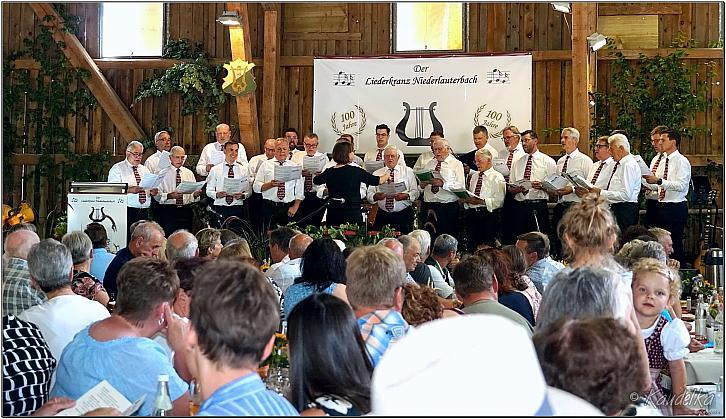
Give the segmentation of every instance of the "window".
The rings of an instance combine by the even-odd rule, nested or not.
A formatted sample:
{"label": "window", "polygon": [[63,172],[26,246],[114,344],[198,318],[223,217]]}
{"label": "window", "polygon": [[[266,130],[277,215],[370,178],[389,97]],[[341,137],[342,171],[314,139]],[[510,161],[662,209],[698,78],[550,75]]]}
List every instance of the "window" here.
{"label": "window", "polygon": [[423,51],[463,51],[464,17],[464,3],[396,3],[394,8],[395,20],[395,31],[394,48],[396,52]]}
{"label": "window", "polygon": [[164,32],[164,3],[136,3],[108,2],[102,4],[101,12],[102,16],[101,37],[101,57],[157,57],[162,55]]}

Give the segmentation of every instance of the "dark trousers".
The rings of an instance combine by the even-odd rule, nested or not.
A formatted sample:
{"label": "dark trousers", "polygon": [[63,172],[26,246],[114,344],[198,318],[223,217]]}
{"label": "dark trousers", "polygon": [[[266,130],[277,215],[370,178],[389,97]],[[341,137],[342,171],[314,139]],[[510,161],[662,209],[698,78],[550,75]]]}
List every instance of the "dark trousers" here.
{"label": "dark trousers", "polygon": [[513,212],[515,216],[514,222],[509,226],[513,231],[513,235],[515,239],[519,235],[529,232],[538,231],[549,236],[551,232],[549,214],[549,210],[547,204],[547,200],[534,200],[514,201],[514,205]]}
{"label": "dark trousers", "polygon": [[430,232],[432,244],[438,236],[444,234],[448,234],[458,238],[459,208],[459,202],[456,201],[448,203],[440,203],[424,202],[422,206],[422,212],[425,208],[425,217],[426,221],[424,225],[424,229]]}
{"label": "dark trousers", "polygon": [[[320,208],[325,204],[325,200],[318,198],[314,192],[305,192],[305,198],[302,202],[296,214],[295,219],[298,223],[300,227],[305,227],[309,225],[313,225],[320,226],[325,210]],[[302,219],[319,209],[322,209],[305,220]]]}
{"label": "dark trousers", "polygon": [[360,206],[356,207],[333,207],[332,205],[327,208],[326,223],[329,226],[336,226],[347,223],[359,224],[363,225],[363,219]]}
{"label": "dark trousers", "polygon": [[379,208],[373,225],[371,230],[380,231],[383,226],[389,225],[397,231],[401,232],[401,234],[407,234],[411,232],[413,228],[413,220],[414,214],[412,206],[409,206],[402,210],[397,212],[388,212],[380,208]]}
{"label": "dark trousers", "polygon": [[466,228],[468,243],[468,250],[473,253],[481,243],[494,247],[499,229],[499,223],[500,217],[499,210],[491,212],[483,208],[471,208],[465,210],[466,218]]}
{"label": "dark trousers", "polygon": [[143,220],[150,220],[150,213],[149,208],[139,208],[127,207],[127,244],[130,242],[131,234],[130,228],[132,224],[138,221]]}
{"label": "dark trousers", "polygon": [[662,228],[670,232],[673,243],[673,259],[678,259],[683,265],[684,261],[684,254],[683,243],[684,231],[688,217],[688,205],[686,201],[675,203],[665,203],[656,201],[656,221],[655,226]]}
{"label": "dark trousers", "polygon": [[615,218],[621,232],[621,234],[630,226],[638,223],[639,213],[638,215],[639,207],[638,202],[618,202],[610,205],[611,210]]}
{"label": "dark trousers", "polygon": [[246,199],[244,206],[247,207],[248,219],[255,231],[263,231],[263,199],[261,194],[253,192],[250,198]]}
{"label": "dark trousers", "polygon": [[658,225],[658,221],[659,216],[658,211],[658,206],[659,202],[655,199],[645,199],[646,207],[646,211],[645,216],[644,225],[648,227],[653,227]]}
{"label": "dark trousers", "polygon": [[558,226],[564,215],[567,211],[575,202],[561,202],[556,204],[553,210],[553,214],[552,225],[553,230],[550,238],[550,242],[551,246],[550,253],[554,256],[552,257],[562,258],[561,251],[561,243],[559,239],[558,232]]}
{"label": "dark trousers", "polygon": [[157,212],[161,217],[156,221],[161,225],[164,230],[166,237],[169,237],[175,230],[184,229],[191,232],[192,228],[193,212],[191,206],[185,205],[177,207],[175,204],[160,204]]}
{"label": "dark trousers", "polygon": [[228,206],[218,205],[212,205],[212,209],[219,214],[220,214],[221,218],[220,223],[220,228],[224,222],[230,217],[234,216],[238,217],[243,220],[247,218],[245,212],[245,205],[232,205]]}
{"label": "dark trousers", "polygon": [[516,222],[516,212],[515,214],[516,202],[513,194],[506,193],[502,208],[501,209],[501,221],[500,236],[503,244],[506,245],[515,243],[516,239],[515,232],[512,227]]}
{"label": "dark trousers", "polygon": [[271,230],[276,228],[279,226],[285,226],[291,221],[292,221],[288,215],[288,210],[292,204],[292,202],[288,203],[284,203],[274,202],[267,199],[263,199],[262,204],[262,225],[265,230]]}

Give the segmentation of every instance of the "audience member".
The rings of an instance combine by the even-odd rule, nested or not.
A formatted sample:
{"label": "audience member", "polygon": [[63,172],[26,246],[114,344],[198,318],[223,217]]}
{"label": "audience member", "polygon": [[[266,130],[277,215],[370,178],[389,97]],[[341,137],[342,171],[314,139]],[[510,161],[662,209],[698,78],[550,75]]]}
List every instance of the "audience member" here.
{"label": "audience member", "polygon": [[177,230],[168,237],[167,241],[166,252],[167,260],[171,265],[178,260],[190,258],[199,255],[198,242],[195,236],[186,230]]}
{"label": "audience member", "polygon": [[2,274],[2,311],[4,315],[16,315],[33,306],[43,303],[47,298],[43,292],[32,287],[28,269],[27,259],[30,248],[39,242],[38,234],[29,230],[19,230],[6,235],[4,243],[4,251],[8,258],[3,265]]}
{"label": "audience member", "polygon": [[346,271],[347,285],[346,291],[348,300],[354,309],[367,351],[375,368],[389,347],[402,338],[409,331],[409,326],[400,313],[403,303],[403,289],[405,274],[405,267],[402,259],[383,246],[368,246],[355,249],[348,259]]}
{"label": "audience member", "polygon": [[[260,363],[272,353],[279,316],[275,294],[260,271],[252,266],[238,261],[219,261],[205,266],[196,274],[194,296],[191,303],[190,316],[191,326],[186,334],[185,341],[189,368],[200,386],[202,402],[198,416],[297,416],[297,412],[286,399],[265,387],[257,372]],[[170,328],[174,329],[179,320],[172,317]]]}
{"label": "audience member", "polygon": [[432,321],[440,318],[457,316],[464,313],[459,310],[452,308],[444,308],[439,299],[434,289],[430,287],[420,286],[413,284],[406,284],[404,287],[404,300],[401,313],[405,320],[412,326],[418,326],[426,322]]}
{"label": "audience member", "polygon": [[541,302],[541,295],[530,278],[526,275],[527,263],[525,256],[524,251],[514,245],[507,245],[502,247],[502,251],[506,254],[511,264],[511,279],[513,286],[527,298],[532,308],[536,320],[538,313]]}
{"label": "audience member", "polygon": [[647,227],[640,224],[636,224],[628,227],[622,232],[620,240],[620,244],[622,245],[631,241],[637,238],[646,241],[645,238],[646,237],[653,241],[657,241],[657,238]]}
{"label": "audience member", "polygon": [[118,252],[108,267],[105,274],[103,284],[108,293],[113,296],[117,294],[117,276],[120,270],[126,263],[134,258],[143,256],[158,258],[165,241],[165,235],[163,230],[160,225],[152,221],[147,221],[138,224],[132,231],[129,244]]}
{"label": "audience member", "polygon": [[324,416],[358,416],[370,413],[370,383],[373,370],[353,312],[345,302],[331,295],[325,294],[313,294],[296,305],[290,313],[288,321],[288,330],[290,361],[290,385],[293,404],[303,415]]}
{"label": "audience member", "polygon": [[529,232],[517,236],[516,247],[520,248],[525,254],[527,265],[526,273],[539,292],[543,293],[548,283],[554,274],[564,268],[563,264],[552,259],[549,254],[550,248],[550,242],[548,236],[539,232]]}
{"label": "audience member", "polygon": [[270,256],[272,264],[268,270],[268,275],[270,275],[280,266],[290,260],[289,253],[289,245],[290,241],[298,232],[288,227],[278,227],[270,232],[269,244]]}
{"label": "audience member", "polygon": [[629,242],[625,243],[618,252],[615,257],[616,261],[626,268],[630,268],[634,263],[643,258],[653,258],[662,261],[663,263],[667,263],[667,258],[664,247],[657,241],[645,241],[638,239],[634,239]]}
{"label": "audience member", "polygon": [[427,260],[430,256],[431,244],[431,237],[429,231],[419,229],[411,232],[409,236],[415,239],[419,242],[421,249],[420,255],[421,261],[416,264],[416,268],[411,272],[409,273],[414,281],[419,285],[433,287],[431,276],[431,272],[428,266],[423,261]]}
{"label": "audience member", "polygon": [[316,293],[324,293],[331,294],[347,302],[346,287],[346,261],[338,245],[332,239],[325,238],[312,241],[307,247],[302,256],[301,267],[301,274],[287,289],[284,293],[285,297],[283,314],[286,319],[295,305],[310,295]]}
{"label": "audience member", "polygon": [[403,258],[407,273],[406,278],[406,282],[414,283],[415,281],[412,276],[412,274],[415,270],[418,264],[422,262],[421,257],[420,245],[416,239],[408,235],[400,235],[397,240],[400,241],[403,246]]}
{"label": "audience member", "polygon": [[303,233],[299,233],[294,236],[290,240],[288,248],[290,261],[280,265],[275,270],[269,269],[266,275],[278,284],[284,293],[290,285],[292,285],[297,278],[301,276],[301,268],[302,256],[307,248],[313,240],[311,237]]}
{"label": "audience member", "polygon": [[106,229],[102,224],[94,222],[89,224],[84,231],[92,242],[93,252],[90,269],[88,271],[92,276],[103,282],[106,270],[113,259],[115,255],[107,250],[109,242]]}
{"label": "audience member", "polygon": [[106,307],[109,301],[109,296],[103,286],[102,282],[89,273],[90,268],[93,262],[93,255],[92,242],[85,232],[78,231],[73,231],[62,236],[62,243],[69,249],[73,262],[73,275],[71,283],[71,288],[73,292],[94,301],[98,301],[102,305]]}
{"label": "audience member", "polygon": [[533,332],[533,326],[526,319],[516,312],[504,306],[497,301],[498,285],[489,259],[482,256],[471,255],[466,257],[455,267],[453,274],[457,296],[463,303],[462,311],[466,314],[490,314],[507,318],[523,327],[531,338]]}
{"label": "audience member", "polygon": [[109,312],[104,306],[83,296],[75,294],[71,287],[71,279],[73,275],[73,263],[70,251],[62,244],[53,239],[45,239],[32,247],[28,255],[28,267],[31,280],[34,286],[42,290],[48,297],[47,301],[23,311],[17,318],[36,324],[39,328],[54,357],[59,360],[65,347],[77,333],[92,323],[109,317]]}
{"label": "audience member", "polygon": [[213,228],[205,228],[197,231],[196,238],[198,243],[199,255],[210,260],[215,260],[219,255],[225,243],[222,243],[220,230]]}
{"label": "audience member", "polygon": [[676,259],[671,258],[674,252],[673,241],[670,231],[664,229],[659,227],[654,227],[649,229],[649,232],[653,234],[657,239],[657,240],[664,248],[667,258],[667,262],[668,266],[674,269],[678,270],[680,267],[680,262]]}
{"label": "audience member", "polygon": [[240,236],[233,231],[229,229],[221,229],[220,232],[220,237],[221,245],[224,246],[230,242],[236,240],[240,238]]}
{"label": "audience member", "polygon": [[[174,405],[170,415],[186,415],[189,411],[188,385],[179,377],[161,346],[150,339],[173,320],[170,308],[179,287],[179,281],[175,272],[166,262],[150,257],[137,257],[125,264],[118,274],[118,294],[114,313],[108,318],[95,323],[77,333],[64,350],[56,372],[56,384],[52,391],[51,396],[64,396],[77,399],[102,380],[106,380],[129,400],[136,400],[144,394],[145,399],[137,414],[144,416],[151,414],[157,389],[157,379],[160,374],[169,375],[169,392]],[[169,341],[172,348],[178,353],[183,349],[181,340],[170,337]],[[144,228],[144,223],[134,232]],[[218,303],[222,296],[216,295]]]}
{"label": "audience member", "polygon": [[505,253],[499,249],[490,248],[477,251],[477,255],[481,256],[487,260],[487,264],[492,267],[497,283],[497,299],[500,304],[516,312],[526,319],[533,328],[535,325],[535,317],[533,308],[526,296],[520,292],[520,289],[516,288],[512,280],[511,267],[511,262]]}
{"label": "audience member", "polygon": [[458,240],[449,234],[442,234],[435,239],[431,254],[425,261],[429,268],[433,285],[440,297],[445,298],[454,298],[453,280],[449,268],[450,263],[457,257],[458,244]]}
{"label": "audience member", "polygon": [[251,250],[248,243],[246,239],[240,238],[236,240],[231,242],[224,246],[217,257],[217,260],[236,260],[241,257],[245,257],[252,258]]}

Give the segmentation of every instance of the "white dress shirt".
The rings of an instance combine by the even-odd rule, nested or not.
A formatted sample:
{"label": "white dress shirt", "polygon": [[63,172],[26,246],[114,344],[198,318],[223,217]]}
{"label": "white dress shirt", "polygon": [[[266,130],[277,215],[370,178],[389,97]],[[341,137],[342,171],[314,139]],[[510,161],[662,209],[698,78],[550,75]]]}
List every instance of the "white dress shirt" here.
{"label": "white dress shirt", "polygon": [[[176,205],[176,199],[169,198],[167,197],[168,193],[174,192],[177,186],[176,183],[176,179],[177,169],[172,166],[167,170],[159,186],[159,193],[155,198],[161,205]],[[182,181],[197,182],[193,172],[187,168],[182,166],[179,169],[180,176]],[[194,198],[192,193],[187,194],[186,192],[183,196],[183,205],[187,205],[195,201],[199,201],[199,197]]]}
{"label": "white dress shirt", "polygon": [[[542,181],[553,174],[557,173],[557,165],[553,159],[539,150],[532,154],[531,166],[530,181]],[[510,172],[510,181],[516,181],[523,180],[528,159],[530,155],[526,154],[519,158],[516,162],[512,163],[512,168]],[[520,193],[516,194],[514,199],[518,201],[541,199],[548,199],[549,195],[543,190],[532,188],[526,193]]]}
{"label": "white dress shirt", "polygon": [[144,166],[152,173],[156,174],[157,172],[160,159],[162,152],[158,150],[155,153],[148,157],[144,163]]}
{"label": "white dress shirt", "polygon": [[[641,177],[641,185],[645,190],[644,195],[645,199],[654,200],[658,201],[659,197],[659,190],[657,184],[649,184],[645,179]],[[657,171],[660,169],[660,165],[662,162],[664,164],[666,153],[659,153],[654,156],[651,161],[650,166],[651,172],[655,175],[657,175]],[[653,170],[657,161],[659,164],[658,168],[655,170]]]}
{"label": "white dress shirt", "polygon": [[[299,166],[303,167],[304,159],[306,155],[307,157],[307,152],[303,152],[299,153],[295,153],[292,158],[291,161]],[[321,173],[325,169],[326,165],[330,162],[326,155],[320,152],[316,152],[312,157],[323,159],[324,157],[325,162],[320,169]],[[311,192],[316,192],[320,189],[325,187],[322,185],[315,185],[313,182]],[[312,176],[314,177],[317,174],[313,172]],[[303,184],[304,182],[304,175],[303,177]]]}
{"label": "white dress shirt", "polygon": [[[686,197],[689,188],[691,177],[691,165],[687,158],[681,154],[677,149],[669,155],[667,155],[662,159],[656,172],[656,176],[662,180],[662,185],[653,184],[656,188],[655,196],[657,200],[661,189],[665,190],[665,198],[659,202],[667,202],[674,203],[686,201]],[[664,174],[667,160],[668,170],[667,179],[664,178]]]}
{"label": "white dress shirt", "polygon": [[[381,151],[381,157],[380,161],[385,161],[384,152],[385,148],[381,149],[376,148],[378,149],[371,151],[365,153],[363,160],[363,162],[375,161],[379,150]],[[397,165],[401,166],[406,167],[405,160],[403,152],[399,148],[398,152],[399,158]]]}
{"label": "white dress shirt", "polygon": [[601,191],[601,196],[607,199],[609,203],[628,202],[638,202],[638,197],[640,190],[640,186],[641,172],[640,167],[632,155],[628,154],[620,160],[619,165],[616,162],[613,166],[614,172],[612,170],[606,174],[608,179],[612,176],[609,189]]}
{"label": "white dress shirt", "polygon": [[[263,192],[261,189],[263,184],[274,180],[274,170],[275,166],[279,166],[280,162],[275,158],[263,162],[259,169],[253,185],[254,191],[262,194],[263,198],[275,202],[280,202],[289,203],[295,200],[304,200],[304,180],[302,176],[295,180],[285,181],[285,196],[281,202],[277,197],[278,187],[273,187]],[[298,166],[289,160],[284,160],[282,166]]]}
{"label": "white dress shirt", "polygon": [[[207,178],[207,184],[206,193],[208,197],[214,199],[214,205],[221,206],[226,206],[243,205],[244,199],[233,199],[231,203],[227,203],[226,197],[217,198],[215,193],[224,191],[224,179],[228,177],[229,169],[228,163],[226,161],[215,166],[211,169]],[[246,189],[242,189],[245,194],[245,199],[250,197],[252,190],[253,179],[250,175],[249,170],[249,165],[244,163],[235,162],[233,166],[234,179],[239,179],[246,175],[249,179]]]}
{"label": "white dress shirt", "polygon": [[[108,175],[107,182],[122,183],[126,183],[129,187],[138,186],[131,164],[126,159],[113,165],[110,170]],[[147,189],[146,192],[146,200],[142,205],[139,201],[139,193],[127,193],[127,206],[134,208],[149,208],[152,197]],[[136,168],[141,179],[145,173],[150,173],[146,166],[139,164]]]}
{"label": "white dress shirt", "polygon": [[[425,202],[438,203],[448,203],[458,201],[458,197],[453,193],[445,189],[465,188],[465,179],[463,166],[461,162],[452,155],[450,153],[441,164],[440,171],[441,176],[444,182],[443,186],[441,186],[436,194],[431,191],[432,186],[430,183],[425,187],[423,195]],[[426,164],[424,170],[434,170],[438,162],[435,158]]]}
{"label": "white dress shirt", "polygon": [[427,151],[421,153],[417,159],[413,167],[414,172],[422,171],[427,163],[431,160],[434,159],[434,155],[432,151],[431,150],[427,150]]}
{"label": "white dress shirt", "polygon": [[[408,207],[418,198],[420,194],[417,180],[412,169],[405,166],[395,165],[394,170],[393,183],[403,182],[406,187],[405,193],[409,194],[409,199],[405,200],[394,200],[394,206],[392,212],[398,212]],[[369,186],[367,189],[367,198],[370,203],[376,203],[373,198],[374,194],[380,191],[378,186]],[[389,167],[384,167],[373,172],[373,176],[382,176],[390,171]],[[386,199],[385,198],[376,202],[381,210],[385,211],[385,205]]]}
{"label": "white dress shirt", "polygon": [[[576,148],[572,153],[563,155],[557,162],[557,173],[562,175],[562,170],[566,161],[568,156],[570,157],[567,163],[567,169],[566,173],[573,175],[577,174],[584,178],[588,174],[593,163],[591,158],[578,150]],[[559,197],[558,202],[579,202],[580,198],[574,193],[574,187],[573,192],[569,194]]]}
{"label": "white dress shirt", "polygon": [[267,272],[267,276],[270,278],[279,286],[283,293],[287,290],[288,287],[294,283],[295,279],[301,276],[301,266],[302,258],[295,258],[281,264],[274,269],[270,268]]}
{"label": "white dress shirt", "polygon": [[265,153],[253,156],[249,161],[249,170],[250,176],[254,179],[259,168],[263,162],[269,160],[273,158],[268,158]]}
{"label": "white dress shirt", "polygon": [[485,205],[464,203],[465,209],[485,207],[490,212],[502,207],[504,201],[506,190],[506,184],[503,175],[492,168],[482,173],[480,172],[473,172],[467,188],[470,192],[475,193],[477,184],[480,176],[484,176],[479,194],[477,196],[485,201]]}
{"label": "white dress shirt", "polygon": [[[207,164],[211,164],[211,155],[214,150],[218,151],[223,152],[223,145],[216,141],[208,144],[202,149],[198,163],[196,167],[196,172],[201,176],[208,176],[207,168]],[[239,144],[238,155],[237,161],[241,163],[247,163],[248,161],[246,151],[242,143],[237,143]]]}
{"label": "white dress shirt", "polygon": [[[492,146],[488,141],[487,144],[485,144],[483,148],[489,151],[492,155],[492,159],[500,158],[499,157],[499,153],[497,149]],[[472,170],[476,169],[477,168],[473,167]]]}
{"label": "white dress shirt", "polygon": [[453,287],[454,283],[452,276],[451,278],[450,270],[447,270],[447,274],[445,279],[440,269],[440,265],[436,261],[436,265],[427,265],[430,271],[431,278],[432,284],[437,293],[439,297],[443,298],[447,298],[456,292]]}
{"label": "white dress shirt", "polygon": [[[593,163],[587,175],[586,180],[591,183],[596,187],[602,189],[606,189],[607,184],[612,168],[615,163],[613,157],[609,157],[604,161],[597,161]],[[593,183],[593,178],[600,167],[603,162],[602,168],[599,173],[597,178]]]}

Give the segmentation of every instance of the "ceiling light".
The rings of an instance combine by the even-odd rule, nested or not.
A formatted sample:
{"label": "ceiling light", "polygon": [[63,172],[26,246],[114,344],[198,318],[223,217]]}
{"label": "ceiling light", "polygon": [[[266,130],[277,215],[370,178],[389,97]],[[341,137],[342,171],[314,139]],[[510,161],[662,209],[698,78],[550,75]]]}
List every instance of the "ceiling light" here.
{"label": "ceiling light", "polygon": [[223,13],[216,21],[226,26],[238,26],[241,24],[239,15],[237,11],[224,11]]}
{"label": "ceiling light", "polygon": [[571,3],[567,2],[555,2],[551,4],[554,10],[564,13],[571,13]]}
{"label": "ceiling light", "polygon": [[607,44],[607,38],[603,35],[596,32],[587,37],[587,39],[590,47],[593,51],[597,51]]}

